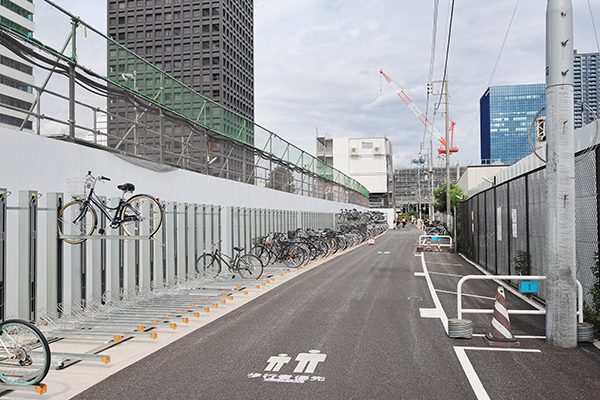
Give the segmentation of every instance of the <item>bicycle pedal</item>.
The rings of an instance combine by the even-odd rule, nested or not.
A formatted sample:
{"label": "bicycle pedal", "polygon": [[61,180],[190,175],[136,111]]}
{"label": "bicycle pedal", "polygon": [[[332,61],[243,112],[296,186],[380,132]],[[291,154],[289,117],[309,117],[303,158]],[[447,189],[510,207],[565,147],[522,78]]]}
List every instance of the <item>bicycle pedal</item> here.
{"label": "bicycle pedal", "polygon": [[106,232],[105,231],[104,229],[99,229],[99,231],[98,231],[100,235],[102,235]]}
{"label": "bicycle pedal", "polygon": [[232,279],[235,279],[235,275],[232,275]]}

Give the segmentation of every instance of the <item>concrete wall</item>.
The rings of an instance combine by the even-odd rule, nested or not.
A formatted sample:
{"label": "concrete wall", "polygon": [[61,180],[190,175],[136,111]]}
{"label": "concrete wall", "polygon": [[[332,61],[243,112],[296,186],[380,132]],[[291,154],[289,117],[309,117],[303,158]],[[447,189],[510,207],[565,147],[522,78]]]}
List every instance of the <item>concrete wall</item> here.
{"label": "concrete wall", "polygon": [[[50,211],[56,208],[56,201],[51,193],[63,193],[65,203],[70,200],[66,179],[84,177],[90,169],[94,175],[101,175],[112,178],[110,182],[96,184],[97,194],[118,199],[122,192],[115,187],[128,181],[136,185],[136,193],[148,193],[170,204],[167,213],[176,202],[179,206],[176,217],[183,227],[182,210],[189,204],[217,206],[221,216],[209,225],[212,237],[224,239],[223,251],[237,244],[235,228],[243,223],[235,217],[235,207],[257,210],[276,210],[270,214],[270,226],[287,227],[304,226],[308,220],[306,212],[321,213],[321,222],[329,220],[325,214],[330,213],[332,223],[334,213],[349,206],[345,203],[338,203],[281,192],[269,189],[126,158],[108,152],[23,132],[0,128],[0,140],[2,152],[0,159],[0,192],[6,190],[12,193],[7,199],[6,234],[3,239],[6,245],[6,268],[5,272],[6,304],[5,316],[28,317],[27,293],[28,254],[32,254],[24,244],[31,233],[23,229],[29,191],[41,193],[38,203],[35,255],[37,268],[36,291],[36,309],[53,309],[51,292],[55,289],[57,267],[64,273],[64,304],[74,304],[81,296],[88,299],[99,296],[99,254],[105,254],[107,290],[115,295],[118,279],[116,268],[119,257],[119,240],[107,240],[105,249],[100,249],[98,240],[89,240],[83,245],[64,245],[64,264],[60,266],[52,265],[57,241],[55,228],[50,227],[55,220]],[[190,255],[184,265],[182,252],[197,243],[199,251],[210,245],[210,237],[190,235],[188,244],[184,244],[181,228],[174,227],[172,218],[168,224],[169,233],[164,250],[157,245],[150,247],[147,240],[136,247],[132,239],[124,242],[125,266],[124,289],[138,284],[142,287],[150,287],[148,266],[142,261],[139,278],[135,277],[133,254],[137,254],[145,261],[152,251],[158,261],[164,252],[168,260],[166,283],[173,284],[194,266],[194,255]],[[249,243],[250,228],[244,227],[244,238]],[[80,280],[86,278],[86,293],[82,293]],[[175,242],[179,257],[173,257]],[[275,224],[277,218],[286,220]],[[82,261],[82,250],[87,249]]]}

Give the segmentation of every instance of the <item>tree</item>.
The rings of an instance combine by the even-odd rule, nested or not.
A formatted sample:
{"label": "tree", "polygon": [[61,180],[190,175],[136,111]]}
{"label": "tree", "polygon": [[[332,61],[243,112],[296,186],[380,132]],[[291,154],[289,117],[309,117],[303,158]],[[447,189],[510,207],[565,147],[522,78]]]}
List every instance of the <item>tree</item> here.
{"label": "tree", "polygon": [[278,166],[270,172],[269,177],[266,184],[266,187],[286,192],[292,193],[296,192],[295,191],[294,179],[292,171],[285,167],[281,166]]}
{"label": "tree", "polygon": [[[436,202],[434,205],[435,210],[446,211],[446,182],[444,182],[442,186],[439,187],[434,190],[434,195]],[[458,202],[464,200],[466,196],[463,193],[461,188],[455,184],[451,182],[450,187],[451,209],[452,214],[454,209]]]}

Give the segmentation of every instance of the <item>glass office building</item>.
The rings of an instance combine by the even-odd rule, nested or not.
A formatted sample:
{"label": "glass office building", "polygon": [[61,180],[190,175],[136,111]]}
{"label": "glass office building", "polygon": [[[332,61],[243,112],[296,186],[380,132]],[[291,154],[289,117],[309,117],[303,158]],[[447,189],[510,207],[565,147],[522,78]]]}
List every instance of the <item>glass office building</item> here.
{"label": "glass office building", "polygon": [[[574,127],[579,128],[594,121],[594,117],[593,113],[598,114],[598,71],[600,64],[600,53],[577,53],[576,49],[574,52],[574,88],[575,112]],[[586,106],[581,106],[582,102]]]}
{"label": "glass office building", "polygon": [[[482,163],[499,161],[504,164],[509,165],[514,163],[532,153],[529,138],[530,127],[536,116],[546,105],[546,89],[545,84],[530,84],[526,85],[496,86],[488,88],[480,100],[480,115],[481,155]],[[537,117],[545,117],[545,109]],[[534,136],[535,125],[531,132]],[[535,135],[533,141],[535,146]]]}

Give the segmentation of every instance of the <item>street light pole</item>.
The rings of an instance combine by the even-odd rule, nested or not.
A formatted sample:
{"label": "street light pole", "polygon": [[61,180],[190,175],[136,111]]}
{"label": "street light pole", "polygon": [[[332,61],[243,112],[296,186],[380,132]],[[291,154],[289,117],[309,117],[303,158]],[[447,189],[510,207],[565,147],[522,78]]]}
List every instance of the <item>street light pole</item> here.
{"label": "street light pole", "polygon": [[571,0],[548,0],[546,15],[546,102],[547,164],[546,169],[547,207],[548,223],[547,227],[546,292],[547,302],[546,335],[548,343],[554,346],[568,348],[577,346],[576,296],[575,213],[575,200],[573,135],[574,131],[573,66],[573,21]]}

